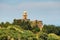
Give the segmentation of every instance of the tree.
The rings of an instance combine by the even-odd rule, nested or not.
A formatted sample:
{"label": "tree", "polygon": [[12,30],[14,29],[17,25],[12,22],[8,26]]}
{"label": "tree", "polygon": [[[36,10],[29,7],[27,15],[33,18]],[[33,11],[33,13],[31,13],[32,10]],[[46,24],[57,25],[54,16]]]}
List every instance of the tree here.
{"label": "tree", "polygon": [[0,26],[3,27],[4,27],[4,22],[1,22]]}
{"label": "tree", "polygon": [[59,32],[56,26],[52,25],[44,25],[43,30],[43,32],[47,33],[50,34],[48,33],[53,33],[58,34]]}
{"label": "tree", "polygon": [[9,27],[7,26],[12,25],[8,22],[6,22],[5,25],[5,27]]}

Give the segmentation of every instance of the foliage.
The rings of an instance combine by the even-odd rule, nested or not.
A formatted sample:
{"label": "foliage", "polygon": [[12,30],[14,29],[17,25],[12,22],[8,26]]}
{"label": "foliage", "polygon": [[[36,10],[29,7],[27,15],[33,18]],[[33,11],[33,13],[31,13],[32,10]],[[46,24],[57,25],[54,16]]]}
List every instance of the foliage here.
{"label": "foliage", "polygon": [[52,25],[44,25],[43,30],[43,32],[50,34],[48,33],[54,33],[58,35],[60,35],[60,27]]}
{"label": "foliage", "polygon": [[22,23],[17,23],[15,18],[14,23],[5,22],[7,23],[1,22],[0,24],[0,28],[1,26],[0,31],[0,40],[8,40],[8,35],[10,38],[10,40],[13,38],[15,39],[13,40],[19,40],[17,39],[24,40],[59,40],[60,38],[60,26],[50,25],[44,25],[43,29],[42,30],[41,32],[39,27],[38,29],[38,25],[37,27],[36,23],[32,23],[31,21],[24,21],[24,20],[20,22]]}
{"label": "foliage", "polygon": [[46,40],[47,40],[48,34],[43,32],[40,32],[39,35],[39,39]]}
{"label": "foliage", "polygon": [[51,34],[48,34],[48,40],[60,40],[60,37],[53,33],[49,33]]}

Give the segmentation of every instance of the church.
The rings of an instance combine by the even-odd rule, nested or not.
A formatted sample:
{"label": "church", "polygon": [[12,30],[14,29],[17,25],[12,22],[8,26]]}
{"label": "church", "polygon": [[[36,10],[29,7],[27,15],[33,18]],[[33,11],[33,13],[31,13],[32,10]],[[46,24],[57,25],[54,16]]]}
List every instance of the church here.
{"label": "church", "polygon": [[[30,25],[33,27],[37,25],[40,29],[41,31],[43,27],[43,25],[42,21],[34,20],[35,21],[30,21],[30,19],[27,19],[27,15],[28,17],[27,12],[28,11],[24,11],[22,16],[24,17],[21,19],[14,19],[13,24],[20,25],[20,26],[25,25],[29,26]],[[32,24],[33,24],[33,25],[32,26]]]}

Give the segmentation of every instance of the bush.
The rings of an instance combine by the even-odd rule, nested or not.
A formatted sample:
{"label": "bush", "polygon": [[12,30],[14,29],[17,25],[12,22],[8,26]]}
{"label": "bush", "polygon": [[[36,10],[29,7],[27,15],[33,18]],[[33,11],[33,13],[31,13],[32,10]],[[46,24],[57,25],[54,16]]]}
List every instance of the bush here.
{"label": "bush", "polygon": [[51,34],[48,34],[48,40],[60,40],[60,37],[53,33],[49,33]]}

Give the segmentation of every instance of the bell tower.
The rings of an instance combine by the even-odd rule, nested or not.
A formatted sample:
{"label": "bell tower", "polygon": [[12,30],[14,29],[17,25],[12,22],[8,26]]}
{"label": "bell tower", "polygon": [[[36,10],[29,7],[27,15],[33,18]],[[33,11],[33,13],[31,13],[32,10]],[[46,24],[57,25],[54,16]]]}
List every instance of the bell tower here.
{"label": "bell tower", "polygon": [[27,18],[27,11],[24,11],[23,14],[23,19],[26,20]]}

